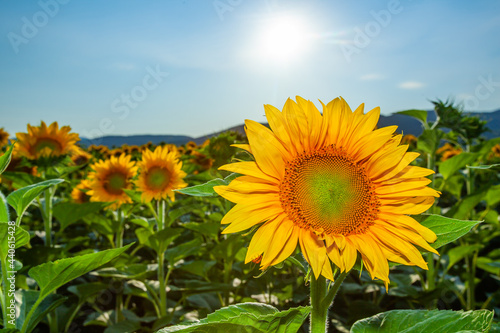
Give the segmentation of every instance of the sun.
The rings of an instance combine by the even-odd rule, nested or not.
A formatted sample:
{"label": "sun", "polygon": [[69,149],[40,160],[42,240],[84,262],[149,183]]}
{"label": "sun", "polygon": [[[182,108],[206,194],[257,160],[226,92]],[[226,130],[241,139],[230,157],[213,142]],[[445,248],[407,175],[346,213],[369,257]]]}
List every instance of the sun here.
{"label": "sun", "polygon": [[256,49],[259,54],[261,59],[265,61],[270,61],[274,63],[285,64],[298,60],[307,48],[307,45],[310,40],[312,35],[309,26],[302,17],[295,15],[276,15],[265,20],[261,25],[258,39],[259,41]]}

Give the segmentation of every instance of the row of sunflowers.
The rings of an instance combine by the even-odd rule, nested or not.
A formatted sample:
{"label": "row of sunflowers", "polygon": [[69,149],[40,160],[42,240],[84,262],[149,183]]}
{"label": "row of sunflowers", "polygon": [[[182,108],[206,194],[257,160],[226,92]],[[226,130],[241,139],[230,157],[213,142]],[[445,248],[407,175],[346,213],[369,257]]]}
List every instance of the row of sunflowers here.
{"label": "row of sunflowers", "polygon": [[[200,145],[190,142],[178,147],[170,144],[112,147],[98,145],[82,146],[70,127],[53,124],[28,125],[27,133],[17,133],[15,139],[0,128],[0,172],[2,245],[0,251],[2,270],[2,332],[193,332],[200,331],[296,332],[364,332],[371,329],[392,333],[392,328],[425,325],[407,332],[421,332],[438,324],[444,332],[500,330],[492,311],[500,307],[500,231],[498,207],[500,200],[500,139],[485,140],[486,123],[465,114],[450,102],[434,101],[438,121],[427,121],[427,111],[413,110],[400,112],[421,121],[423,133],[418,137],[393,133],[396,127],[377,129],[378,108],[364,115],[362,105],[353,112],[342,98],[325,105],[322,115],[311,102],[300,99],[286,102],[283,112],[266,105],[270,129],[252,121],[246,121],[247,137],[235,132],[220,133]],[[346,126],[327,130],[326,123]],[[16,282],[8,293],[12,276]]]}

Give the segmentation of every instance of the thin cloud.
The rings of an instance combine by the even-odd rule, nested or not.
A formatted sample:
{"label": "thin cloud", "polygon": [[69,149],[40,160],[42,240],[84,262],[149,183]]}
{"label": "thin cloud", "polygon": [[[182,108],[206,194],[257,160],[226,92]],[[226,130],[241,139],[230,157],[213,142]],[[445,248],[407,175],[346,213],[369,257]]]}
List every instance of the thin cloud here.
{"label": "thin cloud", "polygon": [[372,74],[367,74],[360,77],[360,80],[364,81],[368,81],[381,80],[384,78],[382,75],[374,73],[370,73]]}
{"label": "thin cloud", "polygon": [[404,89],[410,90],[419,89],[425,86],[423,83],[415,81],[407,81],[399,84],[399,88]]}

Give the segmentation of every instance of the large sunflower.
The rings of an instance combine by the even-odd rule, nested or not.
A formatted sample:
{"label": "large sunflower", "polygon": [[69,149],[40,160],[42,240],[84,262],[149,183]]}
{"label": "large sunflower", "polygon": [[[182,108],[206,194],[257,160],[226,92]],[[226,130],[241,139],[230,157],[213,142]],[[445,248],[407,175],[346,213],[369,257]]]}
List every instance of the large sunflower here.
{"label": "large sunflower", "polygon": [[124,154],[118,157],[112,156],[108,161],[101,160],[91,166],[93,172],[89,174],[90,185],[90,189],[87,193],[90,197],[90,201],[107,202],[115,202],[107,208],[116,209],[123,203],[133,203],[129,196],[125,193],[124,189],[132,189],[132,177],[137,173],[137,166],[135,166],[135,162],[131,161],[131,157]]}
{"label": "large sunflower", "polygon": [[20,154],[30,159],[37,159],[43,157],[56,157],[68,154],[73,150],[76,142],[79,141],[79,137],[77,133],[70,133],[71,129],[69,126],[64,126],[59,128],[58,123],[54,122],[48,126],[42,121],[40,126],[35,127],[29,124],[27,125],[28,133],[16,133],[18,143],[16,146]]}
{"label": "large sunflower", "polygon": [[178,154],[177,150],[171,150],[168,146],[158,146],[153,152],[148,149],[144,150],[142,156],[142,160],[139,164],[141,172],[136,182],[137,189],[142,192],[141,200],[150,201],[154,198],[158,200],[167,198],[167,195],[173,202],[175,198],[173,190],[183,188],[188,185],[182,180],[187,174],[181,170],[183,164],[178,159]]}
{"label": "large sunflower", "polygon": [[420,154],[407,151],[408,145],[400,145],[401,135],[394,135],[397,126],[375,129],[381,111],[377,107],[365,115],[363,103],[353,113],[343,98],[338,98],[323,106],[323,116],[311,102],[297,96],[297,102],[288,99],[282,112],[269,105],[264,106],[271,130],[254,121],[247,120],[245,124],[249,145],[237,145],[253,154],[255,162],[241,162],[224,165],[220,169],[242,174],[227,186],[214,187],[216,193],[237,204],[223,217],[222,224],[230,224],[222,233],[239,232],[262,223],[252,237],[246,256],[247,263],[262,255],[261,269],[280,263],[293,253],[298,243],[316,278],[321,275],[333,280],[331,262],[344,271],[349,271],[354,265],[359,254],[372,278],[379,278],[387,284],[389,271],[388,260],[398,263],[418,266],[427,270],[427,265],[415,245],[434,253],[438,253],[427,244],[436,240],[436,235],[406,214],[419,214],[431,207],[438,192],[426,186],[431,182],[426,177],[434,172],[428,169],[408,165]]}

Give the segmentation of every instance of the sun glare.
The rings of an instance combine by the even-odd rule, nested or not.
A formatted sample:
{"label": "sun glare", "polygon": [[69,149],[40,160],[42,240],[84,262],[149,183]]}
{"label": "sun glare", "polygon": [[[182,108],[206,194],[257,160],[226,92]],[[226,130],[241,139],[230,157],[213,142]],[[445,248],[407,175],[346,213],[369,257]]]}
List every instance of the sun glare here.
{"label": "sun glare", "polygon": [[295,16],[279,16],[271,18],[264,22],[260,31],[259,40],[259,45],[257,49],[261,59],[265,61],[270,61],[283,64],[292,62],[300,58],[306,48],[311,35],[307,28],[308,28],[303,19]]}

